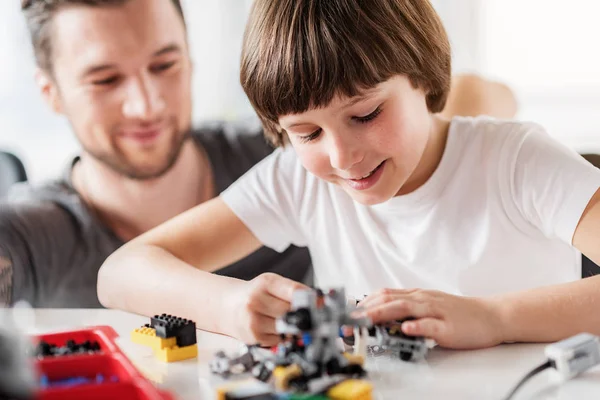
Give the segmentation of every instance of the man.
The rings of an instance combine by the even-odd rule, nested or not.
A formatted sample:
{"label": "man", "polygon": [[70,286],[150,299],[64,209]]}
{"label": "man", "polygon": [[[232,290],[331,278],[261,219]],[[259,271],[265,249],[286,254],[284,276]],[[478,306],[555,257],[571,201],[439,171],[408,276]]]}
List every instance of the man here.
{"label": "man", "polygon": [[[0,210],[0,302],[11,303],[23,299],[39,307],[99,307],[96,291],[97,272],[104,259],[125,242],[180,213],[215,196],[272,150],[261,137],[232,127],[216,126],[191,132],[191,65],[182,10],[178,0],[67,0],[35,1],[22,1],[39,69],[37,80],[43,96],[54,111],[67,117],[82,148],[81,156],[75,159],[63,178],[38,188],[17,187]],[[249,257],[223,269],[218,273],[250,280],[262,272],[273,271],[297,280],[304,279],[311,263],[304,249],[291,248],[281,254],[263,248]]]}
{"label": "man", "polygon": [[[36,188],[18,186],[0,207],[0,302],[10,304],[23,299],[38,307],[100,307],[96,292],[97,272],[107,256],[126,242],[184,211],[215,196],[271,151],[256,126],[240,127],[217,125],[191,130],[191,69],[184,18],[179,0],[22,0],[22,7],[29,29],[39,70],[37,80],[43,96],[54,111],[67,117],[82,148],[81,156],[75,159],[61,179]],[[250,280],[264,272],[274,272],[296,280],[305,280],[311,262],[305,250],[293,247],[280,254],[264,248],[217,273]],[[160,283],[154,290],[173,288],[185,293],[185,284],[176,271],[170,271],[170,280]],[[487,97],[494,97],[495,85],[473,77]],[[469,107],[459,105],[451,112],[469,114]]]}

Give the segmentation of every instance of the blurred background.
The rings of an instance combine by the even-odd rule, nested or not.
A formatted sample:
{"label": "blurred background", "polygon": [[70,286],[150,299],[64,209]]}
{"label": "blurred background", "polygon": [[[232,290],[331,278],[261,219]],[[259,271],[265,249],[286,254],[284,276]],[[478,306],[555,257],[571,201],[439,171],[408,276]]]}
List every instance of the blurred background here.
{"label": "blurred background", "polygon": [[[508,84],[516,94],[519,102],[518,118],[541,123],[554,137],[581,152],[600,152],[600,54],[594,44],[600,36],[600,24],[597,20],[600,10],[600,2],[587,0],[472,0],[439,0],[434,3],[445,24],[452,42],[455,72],[473,72]],[[30,180],[35,183],[60,175],[78,148],[66,120],[53,114],[42,101],[33,79],[35,67],[18,0],[2,0],[0,8],[0,148],[17,154],[25,163]],[[252,0],[183,0],[188,25],[192,56],[195,64],[194,87],[194,121],[252,117],[253,113],[238,82],[238,62],[244,25]]]}

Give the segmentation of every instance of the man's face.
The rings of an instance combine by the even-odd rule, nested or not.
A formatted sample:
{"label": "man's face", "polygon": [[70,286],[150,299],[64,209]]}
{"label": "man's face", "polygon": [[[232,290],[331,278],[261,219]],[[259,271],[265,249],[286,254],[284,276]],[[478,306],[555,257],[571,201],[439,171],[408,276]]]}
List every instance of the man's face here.
{"label": "man's face", "polygon": [[59,11],[53,21],[51,37],[54,77],[46,80],[47,86],[45,92],[55,110],[67,116],[85,152],[120,173],[135,179],[149,179],[163,175],[174,163],[189,132],[191,116],[191,67],[183,21],[170,0],[130,0],[122,6],[102,7],[72,6]]}
{"label": "man's face", "polygon": [[405,76],[397,76],[367,91],[363,95],[352,98],[336,98],[327,106],[302,113],[283,116],[279,119],[279,124],[286,132],[303,166],[317,177],[339,186],[356,201],[368,205],[381,203],[397,195],[412,178],[421,160],[432,129],[432,117],[428,110],[424,92],[413,87]]}

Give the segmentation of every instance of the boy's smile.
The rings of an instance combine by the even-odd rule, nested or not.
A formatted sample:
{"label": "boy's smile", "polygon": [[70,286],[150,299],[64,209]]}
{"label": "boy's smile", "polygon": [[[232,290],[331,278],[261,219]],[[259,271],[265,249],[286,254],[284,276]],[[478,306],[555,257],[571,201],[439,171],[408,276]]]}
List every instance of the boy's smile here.
{"label": "boy's smile", "polygon": [[346,179],[346,184],[353,189],[359,191],[363,190],[367,190],[374,186],[378,182],[382,175],[387,160],[382,162],[374,169],[370,172],[365,175],[361,177],[355,178],[350,178]]}
{"label": "boy's smile", "polygon": [[363,204],[370,205],[384,202],[395,196],[412,192],[427,181],[439,163],[444,147],[448,124],[433,116],[427,108],[425,92],[414,88],[405,76],[396,76],[369,90],[367,94],[350,98],[336,97],[327,106],[309,110],[303,113],[283,116],[279,120],[280,126],[285,130],[303,165],[307,170],[322,179],[340,186],[355,200]]}

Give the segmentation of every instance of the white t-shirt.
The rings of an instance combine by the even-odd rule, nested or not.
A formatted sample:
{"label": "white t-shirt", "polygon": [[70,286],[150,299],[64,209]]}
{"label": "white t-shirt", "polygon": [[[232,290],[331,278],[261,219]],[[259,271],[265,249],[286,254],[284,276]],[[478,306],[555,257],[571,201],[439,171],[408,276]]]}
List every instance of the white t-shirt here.
{"label": "white t-shirt", "polygon": [[220,196],[264,245],[283,252],[289,245],[308,246],[313,261],[316,284],[322,287],[345,286],[349,294],[360,296],[381,288],[430,288],[463,295],[488,295],[571,281],[581,278],[580,253],[571,246],[574,231],[587,204],[600,185],[600,172],[574,152],[555,141],[539,126],[535,124],[495,120],[487,117],[452,119],[444,154],[438,168],[425,184],[410,194],[395,197],[379,205],[367,206],[354,202],[340,187],[318,179],[303,168],[291,147],[279,149],[256,166]]}

